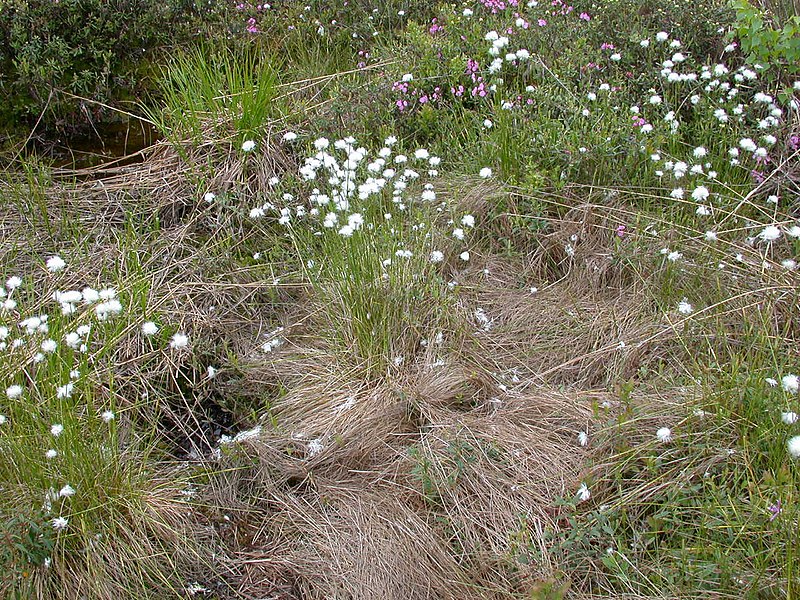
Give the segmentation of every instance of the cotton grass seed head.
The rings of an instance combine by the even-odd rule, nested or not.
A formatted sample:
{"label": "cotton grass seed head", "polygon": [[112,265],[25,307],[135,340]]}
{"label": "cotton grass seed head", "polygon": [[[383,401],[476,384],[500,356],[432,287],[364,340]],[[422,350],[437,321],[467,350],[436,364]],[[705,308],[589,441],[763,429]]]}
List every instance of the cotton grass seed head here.
{"label": "cotton grass seed head", "polygon": [[685,297],[678,303],[678,309],[679,313],[684,315],[688,315],[693,314],[694,310],[692,306]]}
{"label": "cotton grass seed head", "polygon": [[781,235],[781,231],[777,226],[773,225],[769,225],[762,230],[757,237],[767,242],[771,242],[777,240]]}
{"label": "cotton grass seed head", "polygon": [[787,449],[790,455],[795,459],[800,458],[800,436],[794,436],[787,441]]}
{"label": "cotton grass seed head", "polygon": [[784,391],[788,393],[792,393],[796,394],[800,388],[800,379],[797,375],[793,374],[788,374],[783,376],[781,380],[781,384]]}
{"label": "cotton grass seed head", "polygon": [[492,176],[492,169],[488,167],[483,167],[479,172],[479,176],[484,179],[489,178]]}
{"label": "cotton grass seed head", "polygon": [[792,411],[788,411],[786,412],[782,412],[781,417],[782,423],[788,425],[792,425],[797,422],[798,418],[798,414]]}
{"label": "cotton grass seed head", "polygon": [[57,388],[57,398],[62,399],[71,398],[74,388],[74,383],[70,382],[66,384]]}
{"label": "cotton grass seed head", "polygon": [[586,483],[585,482],[580,485],[577,491],[577,497],[580,502],[584,502],[589,500],[591,496],[591,493]]}
{"label": "cotton grass seed head", "polygon": [[65,268],[66,263],[61,257],[56,255],[49,258],[46,262],[46,266],[49,271],[54,273],[59,271]]}
{"label": "cotton grass seed head", "polygon": [[673,438],[672,433],[670,428],[666,427],[661,427],[656,432],[656,437],[659,442],[664,443],[669,443]]}
{"label": "cotton grass seed head", "polygon": [[176,332],[173,336],[170,342],[170,347],[173,349],[182,349],[188,346],[189,340],[188,336],[180,332]]}
{"label": "cotton grass seed head", "polygon": [[696,201],[701,202],[707,199],[710,193],[707,187],[701,185],[695,188],[692,193],[692,198]]}
{"label": "cotton grass seed head", "polygon": [[255,141],[251,140],[248,140],[244,141],[241,147],[242,151],[246,152],[250,152],[254,149],[256,145]]}
{"label": "cotton grass seed head", "polygon": [[6,390],[7,397],[12,400],[17,399],[22,396],[23,388],[19,385],[10,385]]}
{"label": "cotton grass seed head", "polygon": [[142,324],[142,333],[146,336],[152,336],[158,332],[158,327],[153,321],[148,321]]}

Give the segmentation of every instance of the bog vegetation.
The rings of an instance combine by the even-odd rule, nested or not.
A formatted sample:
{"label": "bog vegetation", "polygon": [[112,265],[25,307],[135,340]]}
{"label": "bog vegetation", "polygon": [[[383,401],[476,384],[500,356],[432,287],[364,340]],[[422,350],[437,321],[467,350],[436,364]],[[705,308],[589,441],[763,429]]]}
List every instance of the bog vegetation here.
{"label": "bog vegetation", "polygon": [[[151,3],[52,3],[0,1],[0,84],[5,122],[17,128],[5,138],[0,189],[0,597],[24,599],[321,599],[795,598],[800,592],[800,365],[798,315],[800,228],[800,19],[793,4],[665,0],[415,2]],[[156,129],[159,139],[133,162],[112,162],[89,168],[57,168],[23,143],[111,119],[128,119]]]}

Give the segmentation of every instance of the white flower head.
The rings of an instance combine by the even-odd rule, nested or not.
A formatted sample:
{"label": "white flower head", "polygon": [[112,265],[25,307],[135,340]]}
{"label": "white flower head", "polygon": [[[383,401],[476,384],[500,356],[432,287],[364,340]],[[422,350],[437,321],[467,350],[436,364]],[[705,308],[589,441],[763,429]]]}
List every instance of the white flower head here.
{"label": "white flower head", "polygon": [[588,501],[591,496],[591,492],[585,482],[582,482],[580,486],[577,491],[577,496],[580,502]]}
{"label": "white flower head", "polygon": [[661,427],[656,432],[656,437],[659,442],[664,443],[669,443],[673,438],[672,433],[670,428],[666,427]]}
{"label": "white flower head", "polygon": [[188,336],[180,332],[176,332],[173,336],[170,342],[170,347],[173,349],[182,349],[188,346],[189,340]]}
{"label": "white flower head", "polygon": [[244,141],[241,147],[242,151],[246,152],[250,152],[254,149],[256,145],[255,141],[251,140],[248,140]]}
{"label": "white flower head", "polygon": [[444,255],[441,251],[435,250],[431,252],[430,257],[430,262],[435,263],[439,263],[443,261],[444,259]]}
{"label": "white flower head", "polygon": [[308,457],[313,457],[320,453],[325,448],[320,438],[309,440],[307,449]]}
{"label": "white flower head", "polygon": [[74,383],[70,382],[66,384],[57,388],[57,398],[62,399],[71,397],[74,389]]}
{"label": "white flower head", "polygon": [[788,411],[786,412],[782,412],[781,417],[782,422],[787,425],[792,425],[798,421],[798,414],[792,411]]}
{"label": "white flower head", "polygon": [[51,425],[50,431],[51,433],[54,437],[59,437],[63,432],[64,428],[62,424],[58,423]]}
{"label": "white flower head", "polygon": [[678,305],[678,312],[684,315],[689,315],[693,313],[694,309],[687,299],[683,298]]}
{"label": "white flower head", "polygon": [[586,432],[582,431],[578,433],[577,439],[580,446],[584,447],[588,445],[589,439],[588,435]]}
{"label": "white flower head", "polygon": [[100,416],[100,417],[105,423],[109,423],[111,421],[115,419],[115,414],[114,412],[110,410],[105,410],[107,411],[102,412]]}
{"label": "white flower head", "polygon": [[479,176],[484,179],[489,178],[492,176],[492,169],[488,167],[483,167],[479,172]]}
{"label": "white flower head", "polygon": [[53,519],[51,523],[53,528],[57,531],[60,531],[66,529],[68,525],[68,519],[64,517],[58,517]]}
{"label": "white flower head", "polygon": [[74,495],[75,491],[73,487],[68,484],[61,488],[58,495],[61,497],[68,498]]}
{"label": "white flower head", "polygon": [[49,258],[46,262],[46,266],[49,272],[57,272],[65,268],[66,263],[61,257],[56,255]]}
{"label": "white flower head", "polygon": [[142,324],[142,333],[146,336],[151,336],[157,333],[159,328],[153,321],[148,321]]}
{"label": "white flower head", "polygon": [[774,225],[769,225],[762,230],[758,235],[758,237],[767,242],[771,242],[778,239],[780,237],[781,233],[780,229]]}
{"label": "white flower head", "polygon": [[20,385],[15,384],[8,387],[6,390],[7,397],[10,399],[18,399],[22,395],[23,389]]}
{"label": "white flower head", "polygon": [[786,392],[791,393],[798,393],[798,390],[800,390],[800,378],[796,375],[792,374],[788,374],[782,377],[781,382],[782,387]]}
{"label": "white flower head", "polygon": [[701,202],[705,200],[709,197],[710,193],[707,187],[701,185],[695,188],[692,193],[692,198],[696,201]]}
{"label": "white flower head", "polygon": [[794,458],[800,458],[800,436],[794,436],[787,441],[787,449],[790,455]]}

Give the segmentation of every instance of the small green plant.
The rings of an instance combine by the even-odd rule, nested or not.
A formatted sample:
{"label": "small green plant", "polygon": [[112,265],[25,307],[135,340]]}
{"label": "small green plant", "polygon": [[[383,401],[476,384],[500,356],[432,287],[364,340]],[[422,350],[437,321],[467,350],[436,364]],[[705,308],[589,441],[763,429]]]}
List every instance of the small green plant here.
{"label": "small green plant", "polygon": [[732,0],[732,5],[736,11],[736,23],[734,29],[736,36],[740,42],[743,52],[751,64],[758,63],[777,72],[778,78],[782,72],[791,76],[800,72],[800,14],[784,14],[783,24],[777,22],[747,0]]}
{"label": "small green plant", "polygon": [[212,50],[206,47],[198,47],[193,49],[179,52],[163,69],[159,81],[160,106],[156,109],[150,107],[144,109],[158,125],[162,133],[178,146],[188,139],[197,144],[208,140],[233,139],[238,145],[247,140],[260,140],[265,135],[268,122],[281,114],[280,105],[276,100],[278,80],[276,65],[270,58],[262,56],[253,46],[236,52],[230,49]]}
{"label": "small green plant", "polygon": [[42,514],[35,513],[28,515],[16,515],[0,524],[0,537],[3,541],[0,547],[0,566],[3,570],[5,578],[13,579],[21,583],[31,578],[31,570],[48,564],[54,547],[54,539],[53,530],[49,523]]}

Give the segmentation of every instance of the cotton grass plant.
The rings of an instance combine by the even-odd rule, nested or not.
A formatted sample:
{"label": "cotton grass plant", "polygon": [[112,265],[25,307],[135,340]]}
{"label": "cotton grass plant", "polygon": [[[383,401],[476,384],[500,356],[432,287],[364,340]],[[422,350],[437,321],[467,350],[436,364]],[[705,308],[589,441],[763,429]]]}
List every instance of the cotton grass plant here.
{"label": "cotton grass plant", "polygon": [[131,301],[112,287],[63,289],[71,265],[60,256],[54,254],[35,267],[48,274],[23,273],[8,276],[3,287],[0,376],[3,380],[0,472],[6,499],[0,506],[4,527],[2,594],[8,597],[73,597],[80,594],[92,598],[173,592],[183,586],[184,568],[193,569],[201,563],[204,550],[195,541],[178,491],[182,484],[168,477],[154,477],[150,469],[159,454],[155,452],[156,435],[120,396],[107,360],[129,326]]}
{"label": "cotton grass plant", "polygon": [[[330,330],[324,333],[338,350],[358,361],[367,373],[381,373],[392,367],[399,367],[418,350],[420,340],[440,319],[444,285],[434,266],[445,258],[437,244],[447,251],[451,243],[436,238],[431,222],[443,211],[450,214],[446,203],[438,202],[432,183],[421,184],[418,180],[436,176],[439,159],[422,148],[407,156],[395,150],[396,138],[388,138],[383,148],[373,155],[349,137],[331,143],[324,137],[314,141],[315,152],[304,161],[297,176],[287,175],[282,182],[276,178],[272,195],[281,200],[254,207],[250,212],[250,218],[275,222],[291,240],[300,269],[314,288],[317,303]],[[460,239],[465,239],[463,229],[456,227]],[[295,136],[287,136],[287,143],[295,143]]]}

